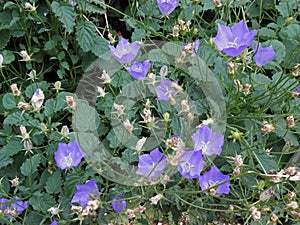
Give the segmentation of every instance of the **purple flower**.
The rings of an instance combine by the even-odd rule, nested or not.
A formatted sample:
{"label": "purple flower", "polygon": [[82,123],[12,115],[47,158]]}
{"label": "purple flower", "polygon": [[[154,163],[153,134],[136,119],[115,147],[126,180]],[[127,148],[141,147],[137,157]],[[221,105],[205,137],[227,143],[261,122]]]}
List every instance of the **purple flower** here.
{"label": "purple flower", "polygon": [[58,223],[55,219],[50,225],[58,225]]}
{"label": "purple flower", "polygon": [[155,87],[155,90],[159,101],[160,100],[166,101],[170,100],[171,97],[174,98],[176,93],[176,92],[171,86],[173,82],[170,81],[166,79],[162,79],[162,80],[159,86]]}
{"label": "purple flower", "polygon": [[297,86],[295,87],[297,92],[300,93],[300,86]]}
{"label": "purple flower", "polygon": [[85,207],[88,202],[95,199],[98,199],[100,196],[99,190],[97,185],[95,181],[94,180],[90,180],[85,183],[86,184],[80,185],[76,185],[77,192],[73,197],[71,201],[71,203],[78,203],[83,207]]}
{"label": "purple flower", "polygon": [[112,56],[118,61],[122,63],[129,63],[133,61],[137,55],[138,52],[140,48],[139,42],[129,43],[130,42],[126,39],[122,38],[121,39],[117,45],[116,47],[108,45],[111,51]]}
{"label": "purple flower", "polygon": [[183,155],[181,157],[179,161],[178,170],[183,177],[190,179],[195,178],[199,178],[201,172],[203,168],[202,153],[201,149],[200,151],[185,151]]}
{"label": "purple flower", "polygon": [[145,78],[151,66],[151,64],[149,60],[147,60],[143,62],[134,62],[130,67],[126,67],[126,69],[132,77],[138,80],[141,80]]}
{"label": "purple flower", "polygon": [[166,166],[166,159],[163,155],[159,150],[158,147],[150,152],[150,154],[144,154],[139,156],[138,169],[136,172],[138,175],[141,175],[148,178],[156,178],[162,173]]}
{"label": "purple flower", "polygon": [[159,9],[163,15],[168,15],[178,6],[179,2],[179,0],[157,0],[157,2]]}
{"label": "purple flower", "polygon": [[117,195],[119,196],[115,197],[111,204],[113,209],[114,209],[114,211],[119,213],[122,212],[123,212],[126,207],[126,201],[122,199],[124,196],[124,194],[120,194],[122,195]]}
{"label": "purple flower", "polygon": [[210,156],[214,154],[218,154],[217,155],[221,154],[222,150],[222,146],[224,143],[224,136],[220,134],[212,132],[212,130],[207,126],[203,126],[192,135],[192,138],[194,142],[194,151],[202,150],[202,154],[206,156]]}
{"label": "purple flower", "polygon": [[[0,198],[0,202],[1,210],[4,211],[6,209],[14,210],[18,213],[16,214],[19,215],[28,207],[28,201],[22,201],[17,199],[20,199],[16,196],[11,200],[12,202],[13,203],[9,204],[10,201],[8,199],[4,198]],[[13,218],[15,217],[8,213],[5,213],[5,216],[9,218]]]}
{"label": "purple flower", "polygon": [[222,194],[228,194],[230,191],[230,187],[229,189],[230,183],[229,181],[221,184],[220,183],[224,181],[229,180],[229,175],[224,175],[216,166],[212,166],[210,170],[199,177],[199,182],[201,189],[201,190],[205,190],[217,185],[220,184],[215,191],[216,191],[216,193],[210,192],[216,196],[220,196]]}
{"label": "purple flower", "polygon": [[240,21],[240,22],[231,27],[226,26],[218,24],[218,32],[216,37],[212,38],[212,39],[216,46],[218,50],[219,51],[224,53],[230,56],[235,57],[237,56],[244,50],[248,47],[252,45],[253,40],[258,31],[258,30],[249,31],[245,24],[243,20]]}
{"label": "purple flower", "polygon": [[57,166],[61,169],[69,169],[79,165],[82,159],[85,155],[85,154],[81,149],[76,140],[75,142],[71,142],[68,144],[62,143],[58,143],[58,149],[55,153],[55,155],[54,155]]}
{"label": "purple flower", "polygon": [[[257,50],[254,56],[254,58],[256,65],[260,66],[260,67],[265,65],[269,63],[276,55],[275,50],[274,52],[273,46],[269,46],[264,48],[260,46],[262,45],[257,44],[256,43],[254,49]],[[257,45],[258,45],[258,50],[257,47]]]}

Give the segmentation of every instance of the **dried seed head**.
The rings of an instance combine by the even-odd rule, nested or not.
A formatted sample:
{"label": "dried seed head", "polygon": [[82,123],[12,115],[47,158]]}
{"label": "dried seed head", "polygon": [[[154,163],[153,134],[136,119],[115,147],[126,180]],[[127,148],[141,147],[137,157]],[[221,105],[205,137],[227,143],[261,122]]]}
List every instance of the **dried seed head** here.
{"label": "dried seed head", "polygon": [[163,198],[163,195],[161,194],[159,194],[149,199],[151,203],[149,204],[152,204],[157,205],[158,201]]}
{"label": "dried seed head", "polygon": [[263,121],[263,125],[265,125],[260,129],[263,131],[268,133],[272,132],[275,128],[274,128],[273,124],[269,124],[267,121]]}
{"label": "dried seed head", "polygon": [[235,64],[232,62],[227,62],[228,68],[228,73],[231,74],[235,74]]}
{"label": "dried seed head", "polygon": [[295,126],[295,123],[293,115],[292,115],[290,116],[289,116],[286,118],[288,125],[289,128],[291,128]]}
{"label": "dried seed head", "polygon": [[173,35],[174,37],[178,37],[179,35],[179,27],[180,26],[177,25],[173,26]]}
{"label": "dried seed head", "polygon": [[76,102],[74,101],[74,97],[72,96],[66,96],[66,101],[69,107],[74,110],[76,109]]}
{"label": "dried seed head", "polygon": [[250,90],[250,89],[252,85],[248,84],[246,84],[244,85],[243,94],[248,95],[251,93]]}
{"label": "dried seed head", "polygon": [[16,96],[20,96],[21,94],[21,93],[18,88],[17,85],[18,84],[12,84],[10,85],[13,95]]}

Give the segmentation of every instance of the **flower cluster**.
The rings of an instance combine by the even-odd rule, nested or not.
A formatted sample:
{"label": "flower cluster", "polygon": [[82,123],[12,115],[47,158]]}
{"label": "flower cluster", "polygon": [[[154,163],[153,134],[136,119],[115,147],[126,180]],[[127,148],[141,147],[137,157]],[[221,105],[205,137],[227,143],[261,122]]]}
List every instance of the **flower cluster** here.
{"label": "flower cluster", "polygon": [[[216,166],[212,166],[210,170],[201,175],[204,165],[203,157],[221,154],[222,148],[224,141],[224,136],[214,132],[207,126],[203,126],[195,132],[192,136],[194,143],[194,151],[188,151],[181,148],[177,149],[175,156],[171,157],[168,159],[171,165],[177,165],[178,172],[184,177],[188,179],[199,178],[199,184],[202,190],[208,190],[211,195],[218,196],[222,194],[228,194],[230,190],[229,187],[230,184],[229,179],[229,175],[224,175]],[[163,172],[166,167],[166,157],[156,148],[149,153],[151,154],[144,154],[139,156],[139,160],[137,174],[152,180],[159,177]],[[173,146],[173,140],[178,139],[177,135],[167,141],[169,146]]]}
{"label": "flower cluster", "polygon": [[[212,40],[216,46],[219,51],[224,53],[232,57],[236,57],[242,53],[245,49],[252,45],[254,38],[258,32],[258,30],[249,31],[244,21],[242,20],[231,27],[225,26],[218,23],[218,32],[216,37],[212,38]],[[272,46],[269,46],[264,48],[259,44],[255,44],[254,49],[256,52],[254,56],[255,63],[259,66],[263,66],[269,63],[276,55],[276,54]]]}
{"label": "flower cluster", "polygon": [[28,201],[26,201],[18,200],[20,199],[16,196],[10,200],[6,198],[0,198],[0,205],[1,209],[4,213],[4,215],[8,218],[13,218],[22,213],[28,206]]}

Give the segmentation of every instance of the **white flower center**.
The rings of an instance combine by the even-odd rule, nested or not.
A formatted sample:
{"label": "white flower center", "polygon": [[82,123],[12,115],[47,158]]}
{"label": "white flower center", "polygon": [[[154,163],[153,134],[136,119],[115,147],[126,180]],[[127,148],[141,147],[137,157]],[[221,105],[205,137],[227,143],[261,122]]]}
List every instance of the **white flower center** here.
{"label": "white flower center", "polygon": [[189,162],[185,162],[183,166],[182,164],[183,171],[186,173],[191,173],[191,171],[195,166],[190,164]]}
{"label": "white flower center", "polygon": [[218,181],[215,181],[209,180],[207,184],[207,189],[212,187],[218,184],[219,183],[221,182],[217,180]]}
{"label": "white flower center", "polygon": [[115,53],[116,56],[120,58],[121,58],[125,55],[131,52],[128,50],[128,46],[126,49],[126,47],[122,47],[122,48],[117,49]]}
{"label": "white flower center", "polygon": [[208,145],[211,143],[209,141],[206,143],[202,141],[201,140],[199,148],[202,150],[202,153],[206,153],[208,149]]}
{"label": "white flower center", "polygon": [[72,153],[69,153],[69,155],[63,158],[62,161],[65,166],[68,167],[72,166],[73,162],[73,159],[71,157]]}
{"label": "white flower center", "polygon": [[228,45],[237,49],[238,47],[236,41],[237,43],[238,38],[236,37],[233,42],[228,42]]}

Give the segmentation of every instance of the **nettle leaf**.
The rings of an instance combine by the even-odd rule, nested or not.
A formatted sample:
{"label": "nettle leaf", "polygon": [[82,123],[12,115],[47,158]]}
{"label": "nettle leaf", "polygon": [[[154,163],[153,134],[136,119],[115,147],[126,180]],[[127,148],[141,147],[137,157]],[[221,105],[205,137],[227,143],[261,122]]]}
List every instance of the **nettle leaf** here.
{"label": "nettle leaf", "polygon": [[76,39],[83,51],[86,52],[92,51],[95,55],[99,57],[103,55],[107,50],[108,52],[108,42],[103,38],[97,35],[96,29],[95,25],[91,22],[90,21],[86,21],[84,22],[78,23],[76,26]]}
{"label": "nettle leaf", "polygon": [[21,169],[21,173],[25,176],[29,176],[33,174],[36,171],[39,164],[41,160],[41,159],[40,155],[36,154],[38,155],[35,155],[30,158],[26,159],[26,160],[22,165],[20,169]]}
{"label": "nettle leaf", "polygon": [[62,182],[61,175],[60,171],[56,171],[58,172],[53,173],[48,179],[46,183],[45,190],[46,188],[47,193],[53,194],[60,193],[61,191]]}
{"label": "nettle leaf", "polygon": [[69,33],[73,32],[73,29],[75,25],[75,19],[77,15],[74,10],[74,9],[70,4],[61,2],[52,2],[51,6],[52,10],[59,19],[63,24],[63,25],[67,30]]}

